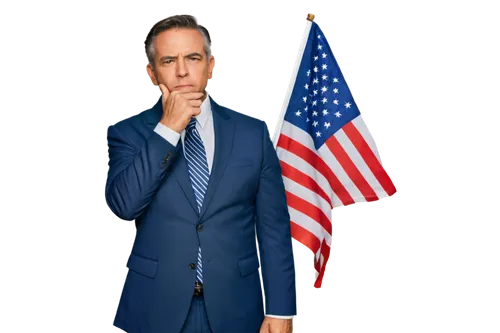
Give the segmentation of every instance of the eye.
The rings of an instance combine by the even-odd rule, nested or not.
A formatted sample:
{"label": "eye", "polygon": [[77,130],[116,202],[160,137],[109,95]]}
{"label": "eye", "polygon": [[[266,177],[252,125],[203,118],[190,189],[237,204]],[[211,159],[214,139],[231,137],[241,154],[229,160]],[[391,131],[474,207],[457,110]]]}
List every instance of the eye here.
{"label": "eye", "polygon": [[191,60],[201,60],[198,58],[193,57],[191,58],[189,59]]}
{"label": "eye", "polygon": [[166,60],[162,62],[165,64],[169,64],[173,61],[169,59],[170,60]]}

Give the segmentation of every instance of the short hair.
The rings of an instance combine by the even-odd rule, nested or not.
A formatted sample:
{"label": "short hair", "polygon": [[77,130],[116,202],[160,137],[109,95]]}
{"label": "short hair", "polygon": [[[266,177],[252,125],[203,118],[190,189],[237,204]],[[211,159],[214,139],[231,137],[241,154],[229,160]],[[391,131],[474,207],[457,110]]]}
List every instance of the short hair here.
{"label": "short hair", "polygon": [[204,41],[204,51],[208,61],[210,57],[211,53],[211,41],[209,33],[207,29],[201,25],[198,24],[196,18],[190,15],[174,15],[162,20],[158,22],[153,26],[149,32],[145,41],[145,49],[149,64],[154,68],[154,63],[155,51],[153,43],[156,36],[162,32],[170,29],[179,28],[185,28],[194,29],[198,31],[202,34]]}

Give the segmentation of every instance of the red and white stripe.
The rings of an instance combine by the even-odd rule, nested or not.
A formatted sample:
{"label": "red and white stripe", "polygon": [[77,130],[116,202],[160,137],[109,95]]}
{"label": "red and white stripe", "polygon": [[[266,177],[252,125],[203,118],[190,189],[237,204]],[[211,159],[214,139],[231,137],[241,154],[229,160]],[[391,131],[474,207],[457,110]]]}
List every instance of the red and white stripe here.
{"label": "red and white stripe", "polygon": [[358,202],[374,201],[391,195],[397,191],[382,166],[374,141],[360,116],[345,125],[327,140],[323,146],[316,150],[312,139],[308,133],[288,122],[284,118],[294,86],[312,23],[308,19],[282,108],[279,123],[275,130],[273,144],[280,160],[286,192],[287,203],[290,215],[292,237],[309,247],[314,253],[314,266],[316,270],[315,287],[320,288],[330,253],[332,228],[331,219],[331,209],[338,206],[343,206]]}
{"label": "red and white stripe", "polygon": [[345,125],[326,141],[324,145],[316,150],[312,139],[306,131],[284,120],[279,135],[276,149],[281,165],[291,223],[291,229],[292,237],[309,247],[314,254],[314,264],[316,271],[315,287],[320,288],[330,251],[332,229],[331,218],[331,209],[340,206],[344,206],[358,202],[374,201],[391,195],[396,192],[394,185],[383,168],[374,141],[362,119],[359,115],[353,120]]}

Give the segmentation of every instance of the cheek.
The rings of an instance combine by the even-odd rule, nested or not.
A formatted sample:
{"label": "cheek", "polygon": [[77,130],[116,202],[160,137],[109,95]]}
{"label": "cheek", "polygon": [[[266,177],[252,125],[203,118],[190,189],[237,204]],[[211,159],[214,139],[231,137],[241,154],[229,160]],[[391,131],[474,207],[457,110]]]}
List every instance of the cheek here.
{"label": "cheek", "polygon": [[202,66],[198,66],[198,68],[194,68],[196,66],[193,66],[193,69],[192,73],[196,73],[196,80],[198,83],[203,85],[203,84],[207,83],[208,79],[209,79],[210,73],[208,70],[205,66],[201,67]]}
{"label": "cheek", "polygon": [[167,87],[170,91],[174,86],[175,88],[175,72],[167,70],[164,69],[158,73],[158,79],[160,82],[161,83],[166,84]]}

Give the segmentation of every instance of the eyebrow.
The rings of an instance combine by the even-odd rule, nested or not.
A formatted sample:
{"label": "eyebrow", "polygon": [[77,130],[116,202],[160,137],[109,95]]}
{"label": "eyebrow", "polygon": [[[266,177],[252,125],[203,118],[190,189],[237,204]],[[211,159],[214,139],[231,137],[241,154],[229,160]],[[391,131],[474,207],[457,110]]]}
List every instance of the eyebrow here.
{"label": "eyebrow", "polygon": [[[189,58],[195,56],[199,56],[197,57],[203,58],[203,57],[200,53],[196,52],[192,52],[194,53],[190,53],[183,57],[185,58]],[[170,60],[178,58],[174,56],[162,56],[159,61],[161,62],[165,60]]]}

